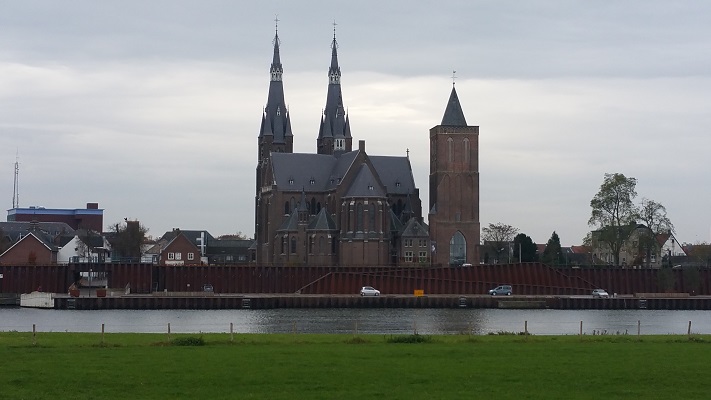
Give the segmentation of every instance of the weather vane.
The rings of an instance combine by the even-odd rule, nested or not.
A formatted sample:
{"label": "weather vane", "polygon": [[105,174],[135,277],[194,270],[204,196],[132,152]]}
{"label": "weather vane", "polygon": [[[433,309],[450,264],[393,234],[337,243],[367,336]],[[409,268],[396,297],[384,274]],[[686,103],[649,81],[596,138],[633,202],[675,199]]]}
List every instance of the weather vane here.
{"label": "weather vane", "polygon": [[455,79],[457,78],[456,75],[456,70],[454,70],[452,71],[452,75],[453,87],[455,84]]}

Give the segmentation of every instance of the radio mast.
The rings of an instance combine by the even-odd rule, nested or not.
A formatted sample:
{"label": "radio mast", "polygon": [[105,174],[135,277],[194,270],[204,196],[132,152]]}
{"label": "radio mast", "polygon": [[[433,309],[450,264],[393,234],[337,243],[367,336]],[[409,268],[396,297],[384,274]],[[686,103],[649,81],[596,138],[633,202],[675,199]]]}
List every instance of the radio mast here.
{"label": "radio mast", "polygon": [[12,208],[14,209],[19,207],[19,154],[16,154],[16,161],[14,167],[14,182],[13,195]]}

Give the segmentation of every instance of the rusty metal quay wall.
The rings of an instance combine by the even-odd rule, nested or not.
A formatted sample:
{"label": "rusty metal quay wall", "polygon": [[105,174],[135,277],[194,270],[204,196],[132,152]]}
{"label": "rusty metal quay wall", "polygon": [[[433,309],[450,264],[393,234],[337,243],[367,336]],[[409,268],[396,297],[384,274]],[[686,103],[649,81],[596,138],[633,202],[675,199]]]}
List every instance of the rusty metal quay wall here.
{"label": "rusty metal quay wall", "polygon": [[711,297],[636,298],[631,296],[605,299],[569,296],[512,296],[503,298],[485,295],[471,296],[424,296],[420,297],[399,295],[394,295],[375,297],[362,297],[355,295],[270,295],[248,296],[222,295],[183,295],[175,294],[168,296],[134,295],[115,297],[75,297],[63,296],[55,299],[55,309],[99,310],[104,309],[130,309],[134,310],[149,309],[266,309],[289,308],[463,308],[552,309],[611,309],[700,310],[711,310]]}
{"label": "rusty metal quay wall", "polygon": [[[430,268],[368,267],[292,267],[286,266],[266,267],[241,265],[199,266],[158,266],[150,264],[120,264],[29,266],[0,266],[0,293],[28,293],[41,287],[44,292],[66,293],[79,272],[91,267],[96,271],[107,272],[109,288],[130,288],[131,293],[146,294],[157,291],[178,292],[200,291],[205,284],[213,285],[215,293],[250,293],[355,294],[362,285],[372,285],[385,294],[413,294],[414,290],[423,290],[426,295],[466,295],[483,294],[496,285],[511,284],[515,295],[547,295],[548,296],[587,295],[594,288],[605,288],[611,293],[626,294],[660,292],[656,269],[588,268],[552,268],[540,263],[525,263],[501,265],[483,265],[459,268],[440,267]],[[672,270],[675,285],[673,292],[711,295],[711,270],[702,269],[693,280],[681,270]]]}

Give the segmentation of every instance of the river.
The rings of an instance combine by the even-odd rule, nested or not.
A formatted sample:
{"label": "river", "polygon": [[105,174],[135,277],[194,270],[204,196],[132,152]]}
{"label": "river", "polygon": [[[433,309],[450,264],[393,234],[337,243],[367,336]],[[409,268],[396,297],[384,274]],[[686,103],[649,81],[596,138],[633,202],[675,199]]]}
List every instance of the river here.
{"label": "river", "polygon": [[584,334],[625,334],[636,335],[639,327],[640,334],[686,334],[691,320],[691,332],[697,334],[711,334],[711,311],[627,310],[513,310],[491,309],[339,309],[198,310],[56,310],[25,308],[0,308],[0,331],[32,331],[34,325],[37,332],[101,332],[102,323],[106,333],[118,332],[167,333],[169,323],[172,333],[229,332],[231,323],[235,333],[350,333],[373,334],[462,334],[469,333],[479,335],[502,332],[523,332],[526,328],[533,335],[572,335],[580,333],[581,325]]}

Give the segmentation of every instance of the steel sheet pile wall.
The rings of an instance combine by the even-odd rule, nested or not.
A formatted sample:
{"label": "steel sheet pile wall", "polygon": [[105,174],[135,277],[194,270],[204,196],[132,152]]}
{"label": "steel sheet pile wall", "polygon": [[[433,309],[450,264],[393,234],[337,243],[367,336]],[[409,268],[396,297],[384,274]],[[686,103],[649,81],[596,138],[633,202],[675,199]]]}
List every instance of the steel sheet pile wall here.
{"label": "steel sheet pile wall", "polygon": [[[590,268],[568,269],[560,270],[594,284],[596,288],[603,288],[611,293],[626,294],[663,292],[667,290],[659,287],[658,269],[625,269],[611,267],[607,268]],[[680,293],[691,293],[701,295],[711,295],[710,287],[711,281],[711,270],[706,269],[698,270],[698,274],[693,274],[683,269],[672,269],[674,288],[670,291]]]}
{"label": "steel sheet pile wall", "polygon": [[108,286],[111,288],[125,288],[128,284],[131,293],[151,293],[153,284],[152,274],[154,266],[151,264],[106,264],[106,269],[108,276]]}
{"label": "steel sheet pile wall", "polygon": [[26,266],[0,266],[0,273],[3,277],[0,281],[0,292],[7,293],[29,293],[36,290],[58,293],[65,293],[68,288],[67,266],[46,265]]}

